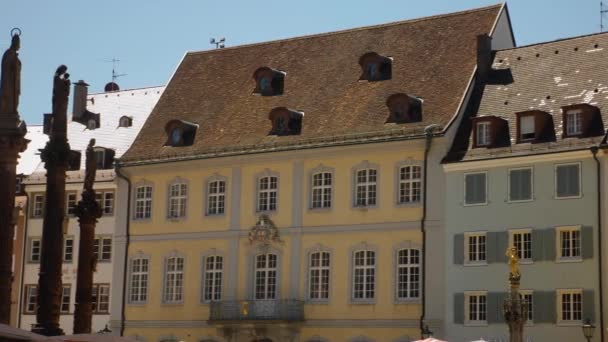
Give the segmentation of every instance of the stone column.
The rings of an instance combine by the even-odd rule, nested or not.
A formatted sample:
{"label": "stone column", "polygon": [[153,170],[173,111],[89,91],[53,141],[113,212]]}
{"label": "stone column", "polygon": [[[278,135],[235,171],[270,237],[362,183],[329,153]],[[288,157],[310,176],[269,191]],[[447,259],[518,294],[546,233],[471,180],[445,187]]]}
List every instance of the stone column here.
{"label": "stone column", "polygon": [[17,218],[13,218],[16,186],[16,165],[19,157],[19,153],[24,151],[29,141],[24,138],[26,131],[25,123],[20,120],[17,109],[20,92],[20,76],[21,64],[17,52],[20,47],[20,30],[14,29],[12,33],[12,42],[10,48],[6,50],[2,58],[0,82],[0,323],[10,324],[12,275],[14,223]]}
{"label": "stone column", "polygon": [[67,139],[67,106],[70,87],[69,74],[65,73],[68,68],[62,65],[57,70],[54,76],[52,126],[50,130],[50,139],[40,155],[47,171],[46,180],[46,195],[42,239],[41,257],[38,290],[38,296],[37,323],[33,331],[47,336],[64,335],[59,325],[62,284],[62,263],[64,224],[66,210],[65,189],[66,172],[68,168],[70,149]]}
{"label": "stone column", "polygon": [[523,342],[523,330],[527,317],[527,307],[525,302],[521,299],[519,291],[520,285],[521,275],[519,271],[519,258],[515,247],[511,247],[507,249],[506,254],[509,258],[510,273],[509,274],[509,284],[510,289],[508,298],[505,299],[504,306],[504,315],[509,328],[510,342]]}

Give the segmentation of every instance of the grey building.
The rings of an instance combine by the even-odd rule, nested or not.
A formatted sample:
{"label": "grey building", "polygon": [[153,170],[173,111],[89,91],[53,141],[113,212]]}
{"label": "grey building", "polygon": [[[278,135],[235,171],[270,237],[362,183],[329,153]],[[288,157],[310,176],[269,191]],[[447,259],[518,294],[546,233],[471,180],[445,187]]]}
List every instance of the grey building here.
{"label": "grey building", "polygon": [[593,341],[600,341],[604,325],[601,321],[600,254],[599,165],[594,156],[605,135],[604,123],[608,118],[608,88],[605,84],[608,74],[608,34],[598,34],[498,51],[494,52],[492,67],[484,83],[479,85],[468,108],[469,118],[463,119],[458,136],[444,162],[446,177],[446,285],[445,337],[451,341],[469,341],[481,338],[491,341],[508,341],[508,331],[502,312],[502,306],[508,287],[508,270],[505,253],[508,246],[516,247],[521,261],[522,293],[528,304],[528,322],[524,330],[526,341],[568,341],[583,340],[581,325],[588,319],[598,327]]}

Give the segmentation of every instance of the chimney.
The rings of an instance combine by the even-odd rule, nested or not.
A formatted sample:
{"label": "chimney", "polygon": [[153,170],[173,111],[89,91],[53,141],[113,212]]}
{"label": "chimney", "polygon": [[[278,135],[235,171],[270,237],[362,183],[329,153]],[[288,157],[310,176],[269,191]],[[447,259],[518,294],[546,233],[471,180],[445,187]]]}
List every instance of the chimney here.
{"label": "chimney", "polygon": [[88,87],[89,85],[82,80],[80,80],[76,83],[74,83],[74,87],[73,110],[73,120],[80,119],[86,111],[88,92]]}
{"label": "chimney", "polygon": [[485,82],[487,81],[491,71],[492,59],[492,38],[487,34],[481,34],[477,36],[477,76],[479,81]]}

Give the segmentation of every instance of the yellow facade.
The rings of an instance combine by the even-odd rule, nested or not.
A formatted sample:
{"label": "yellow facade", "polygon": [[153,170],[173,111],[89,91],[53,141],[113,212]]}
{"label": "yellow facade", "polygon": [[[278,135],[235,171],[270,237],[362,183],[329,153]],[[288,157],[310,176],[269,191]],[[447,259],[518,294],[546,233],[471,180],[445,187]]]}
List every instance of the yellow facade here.
{"label": "yellow facade", "polygon": [[[371,341],[400,341],[419,337],[420,298],[399,301],[396,297],[396,253],[401,248],[422,249],[420,226],[422,202],[405,205],[397,205],[398,171],[401,165],[422,165],[424,157],[424,139],[407,141],[316,149],[127,167],[122,170],[129,177],[134,193],[138,185],[147,184],[153,187],[151,219],[136,221],[131,213],[129,257],[146,256],[149,260],[147,299],[144,303],[126,304],[125,335],[142,337],[147,341],[170,339],[197,341],[208,339],[216,341],[250,341],[265,337],[273,341],[354,341],[363,337]],[[237,321],[210,321],[210,304],[202,302],[203,257],[212,253],[224,257],[221,301],[229,299],[252,301],[254,276],[253,258],[267,249],[278,255],[277,298],[304,301],[304,320],[295,322],[255,319]],[[279,230],[281,242],[273,242],[266,249],[258,243],[249,241],[248,232],[261,215],[256,210],[257,176],[270,173],[279,178],[277,210],[268,214]],[[361,248],[375,251],[374,298],[361,304],[352,300],[353,252]],[[309,251],[321,250],[330,252],[329,298],[324,303],[313,303],[307,299]],[[173,253],[184,258],[183,301],[177,304],[163,304],[164,259]],[[359,165],[377,169],[377,204],[368,208],[354,208],[354,172]],[[332,208],[310,210],[311,172],[320,168],[332,169]],[[205,215],[207,179],[218,176],[224,177],[227,185],[225,214],[218,216]],[[168,186],[176,177],[187,182],[188,189],[186,217],[178,220],[167,219]]]}

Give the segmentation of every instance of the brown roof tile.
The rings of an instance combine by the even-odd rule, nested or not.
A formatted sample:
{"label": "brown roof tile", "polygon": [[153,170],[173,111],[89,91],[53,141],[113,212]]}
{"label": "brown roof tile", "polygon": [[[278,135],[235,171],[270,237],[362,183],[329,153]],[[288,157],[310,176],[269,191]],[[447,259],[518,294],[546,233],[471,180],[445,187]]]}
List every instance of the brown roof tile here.
{"label": "brown roof tile", "polygon": [[[278,148],[300,144],[318,144],[329,139],[347,139],[352,134],[407,136],[420,134],[425,126],[432,124],[446,125],[456,113],[476,64],[476,35],[490,33],[501,9],[501,4],[469,11],[351,30],[208,51],[187,53],[130,150],[122,158],[123,162],[199,157],[219,150],[248,151],[261,147]],[[406,124],[387,124],[388,112],[385,102],[389,95],[401,92],[417,96],[424,100],[422,122]],[[274,107],[284,107],[305,112],[301,134],[296,136],[268,136],[271,126],[267,115]],[[359,81],[360,72],[359,57],[371,51],[393,58],[392,79],[378,82]],[[286,72],[283,95],[266,97],[251,94],[255,86],[252,76],[255,70],[264,65]],[[199,124],[194,144],[187,147],[165,147],[164,124],[173,119],[181,119]]]}

